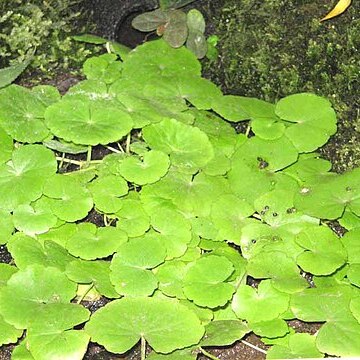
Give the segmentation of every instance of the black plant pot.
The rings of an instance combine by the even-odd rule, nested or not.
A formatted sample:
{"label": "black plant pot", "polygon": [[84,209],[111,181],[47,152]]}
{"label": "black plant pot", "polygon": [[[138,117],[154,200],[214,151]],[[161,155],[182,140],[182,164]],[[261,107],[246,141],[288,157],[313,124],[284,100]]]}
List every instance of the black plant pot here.
{"label": "black plant pot", "polygon": [[158,5],[158,0],[89,0],[89,5],[92,10],[93,15],[93,19],[97,26],[97,34],[110,40],[115,40],[129,47],[134,47],[143,42],[147,34],[137,31],[131,27],[131,22],[134,17],[141,13],[155,9]]}

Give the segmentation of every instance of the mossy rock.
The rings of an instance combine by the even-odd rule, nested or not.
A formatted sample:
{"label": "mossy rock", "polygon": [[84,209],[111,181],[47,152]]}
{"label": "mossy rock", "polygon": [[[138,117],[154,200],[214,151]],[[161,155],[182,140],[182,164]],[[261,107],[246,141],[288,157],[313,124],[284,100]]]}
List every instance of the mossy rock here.
{"label": "mossy rock", "polygon": [[339,17],[320,23],[320,19],[332,8],[333,4],[327,0],[266,0],[262,1],[244,0],[226,0],[214,32],[219,36],[219,58],[214,62],[208,62],[204,64],[205,75],[221,86],[225,92],[241,95],[259,97],[271,102],[290,94],[300,92],[312,92],[327,97],[333,104],[339,116],[338,132],[321,151],[323,155],[332,160],[334,170],[340,172],[360,165],[360,137],[359,100],[358,96],[360,67],[358,51],[360,47],[360,21],[357,16],[360,6],[359,2],[353,2],[347,11]]}

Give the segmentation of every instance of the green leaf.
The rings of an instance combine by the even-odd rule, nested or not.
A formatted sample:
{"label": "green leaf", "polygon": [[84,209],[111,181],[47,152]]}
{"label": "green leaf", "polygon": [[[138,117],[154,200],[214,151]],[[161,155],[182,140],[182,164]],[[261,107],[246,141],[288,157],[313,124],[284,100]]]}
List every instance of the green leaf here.
{"label": "green leaf", "polygon": [[255,334],[262,337],[273,338],[277,338],[285,336],[289,332],[289,328],[287,324],[284,320],[277,318],[274,319],[266,321],[261,321],[251,322],[249,325]]}
{"label": "green leaf", "polygon": [[170,163],[169,157],[164,153],[160,151],[155,150],[151,150],[143,155],[142,161],[138,158],[133,156],[125,158],[122,162],[119,168],[120,173],[127,181],[132,182],[138,185],[143,185],[156,182],[167,173]]}
{"label": "green leaf", "polygon": [[59,219],[69,222],[73,222],[81,219],[86,216],[93,206],[93,202],[91,197],[89,191],[73,178],[63,175],[57,174],[47,179],[43,190],[45,195],[50,198],[50,205],[53,212]]}
{"label": "green leaf", "polygon": [[230,345],[244,337],[245,335],[251,331],[247,324],[241,321],[237,320],[220,320],[216,321],[212,321],[205,326],[205,334],[199,345],[202,346],[225,346]]}
{"label": "green leaf", "polygon": [[67,277],[57,269],[50,267],[45,267],[38,265],[33,265],[20,270],[10,278],[5,287],[3,287],[0,293],[0,311],[6,322],[20,329],[28,328],[34,320],[39,321],[39,312],[49,304],[58,303],[66,303],[76,296],[76,284],[67,279]]}
{"label": "green leaf", "polygon": [[19,329],[16,328],[5,321],[1,315],[0,316],[0,346],[5,344],[16,343],[18,339],[19,338],[20,338],[23,332],[23,330]]}
{"label": "green leaf", "polygon": [[78,35],[72,36],[73,39],[77,41],[82,42],[93,44],[104,44],[108,42],[108,40],[98,36],[90,34],[81,34],[83,35]]}
{"label": "green leaf", "polygon": [[317,275],[329,275],[342,266],[347,261],[347,254],[340,240],[330,228],[322,226],[315,228],[313,227],[308,230],[304,229],[300,234],[296,236],[296,242],[306,250],[297,257],[297,264],[305,271]]}
{"label": "green leaf", "polygon": [[140,201],[136,200],[128,199],[122,200],[122,205],[120,210],[116,212],[116,216],[118,220],[116,224],[116,227],[126,232],[129,237],[138,237],[144,235],[150,226],[150,219],[143,207]]}
{"label": "green leaf", "polygon": [[161,239],[167,254],[167,260],[182,256],[185,252],[192,238],[191,226],[188,220],[181,214],[172,210],[161,209],[160,211],[152,214],[150,219],[152,227],[157,231],[156,235]]}
{"label": "green leaf", "polygon": [[322,182],[303,186],[301,190],[296,194],[295,201],[295,206],[307,214],[313,216],[324,219],[337,219],[343,214],[345,207],[348,208],[357,215],[360,214],[360,202],[359,197],[360,185],[360,169],[357,168],[343,174],[325,178]]}
{"label": "green leaf", "polygon": [[41,94],[29,90],[23,87],[16,85],[10,85],[0,91],[0,126],[14,139],[21,142],[32,143],[39,142],[45,139],[49,134],[49,130],[44,123],[44,115],[46,108],[49,104],[44,103]]}
{"label": "green leaf", "polygon": [[105,227],[96,227],[96,225],[89,223],[82,223],[78,225],[77,230],[68,240],[66,244],[66,248],[69,252],[71,254],[86,260],[93,260],[99,258],[104,258],[116,252],[121,245],[127,241],[127,237],[126,233],[119,229],[111,226]]}
{"label": "green leaf", "polygon": [[86,153],[88,150],[88,146],[78,145],[71,142],[67,142],[63,140],[58,140],[52,139],[50,140],[43,141],[43,145],[50,149],[60,152],[70,154],[77,154]]}
{"label": "green leaf", "polygon": [[39,198],[42,194],[44,183],[48,177],[55,173],[57,168],[57,164],[54,155],[51,151],[40,145],[24,145],[19,148],[14,150],[12,154],[12,160],[5,164],[0,164],[0,195],[1,201],[0,208],[8,211],[12,211],[18,206],[22,204],[27,204]]}
{"label": "green leaf", "polygon": [[31,353],[35,359],[40,360],[72,359],[77,360],[82,360],[87,350],[89,340],[89,336],[82,331],[69,330],[55,334],[35,333],[28,332],[27,341]]}
{"label": "green leaf", "polygon": [[214,201],[211,211],[211,218],[214,224],[219,231],[219,235],[218,236],[224,240],[230,241],[238,245],[240,241],[242,227],[254,219],[246,219],[254,213],[254,209],[250,204],[236,196],[228,194],[230,195],[224,195]]}
{"label": "green leaf", "polygon": [[106,101],[102,100],[94,100],[92,101],[84,99],[80,100],[74,99],[64,99],[49,107],[45,113],[45,123],[56,136],[68,141],[74,142],[76,144],[90,145],[105,144],[118,141],[132,130],[133,123],[129,115],[119,107],[110,104]]}
{"label": "green leaf", "polygon": [[359,241],[360,233],[360,229],[356,228],[346,233],[341,239],[341,241],[347,251],[349,267],[347,271],[347,277],[352,284],[359,286],[360,284],[360,246]]}
{"label": "green leaf", "polygon": [[139,83],[143,84],[150,78],[165,76],[170,75],[175,75],[179,76],[184,75],[191,75],[200,76],[201,70],[200,64],[196,58],[195,55],[185,48],[175,49],[168,45],[164,40],[160,39],[155,41],[147,42],[140,46],[130,53],[123,65],[123,77],[131,79],[131,84],[139,78]]}
{"label": "green leaf", "polygon": [[30,265],[35,264],[41,265],[47,267],[55,267],[62,271],[64,271],[68,262],[74,260],[74,257],[69,254],[63,247],[56,243],[48,240],[42,245],[37,239],[30,237],[18,232],[11,237],[8,243],[8,248],[18,268],[23,269]]}
{"label": "green leaf", "polygon": [[12,83],[27,67],[32,60],[34,56],[31,56],[26,59],[20,63],[7,67],[0,69],[0,88],[2,88]]}
{"label": "green leaf", "polygon": [[106,84],[110,84],[114,82],[121,77],[122,62],[117,61],[117,55],[108,53],[96,57],[92,57],[86,60],[83,66],[83,71],[87,78],[87,79],[92,80],[102,81]]}
{"label": "green leaf", "polygon": [[204,33],[205,31],[205,21],[203,16],[201,12],[196,9],[191,9],[187,14],[187,25],[190,32],[197,32]]}
{"label": "green leaf", "polygon": [[10,237],[14,230],[13,218],[11,214],[7,211],[0,210],[0,245],[2,245],[6,243]]}
{"label": "green leaf", "polygon": [[159,4],[161,9],[164,10],[171,8],[172,9],[180,8],[185,6],[195,1],[196,0],[159,0]]}
{"label": "green leaf", "polygon": [[179,299],[186,299],[183,290],[183,279],[187,270],[188,265],[184,261],[176,260],[167,261],[159,266],[156,270],[155,275],[159,282],[158,286],[161,292],[167,296],[171,297],[175,297]]}
{"label": "green leaf", "polygon": [[199,129],[181,123],[173,119],[165,119],[159,123],[147,126],[143,130],[143,137],[152,149],[159,150],[170,155],[171,164],[177,166],[181,167],[188,171],[194,172],[208,163],[214,155],[212,146],[207,136]]}
{"label": "green leaf", "polygon": [[185,275],[183,289],[184,293],[188,299],[193,301],[196,305],[200,306],[213,308],[225,305],[231,298],[235,290],[234,286],[226,282],[226,281],[234,271],[234,268],[231,262],[223,256],[210,255],[208,256],[204,256],[192,263],[189,267]]}
{"label": "green leaf", "polygon": [[[156,352],[169,353],[177,349],[187,347],[198,343],[204,333],[204,329],[200,322],[194,313],[186,307],[168,299],[148,298],[125,298],[116,300],[97,311],[92,317],[85,327],[85,331],[90,334],[92,341],[96,342],[102,345],[109,351],[116,353],[123,353],[130,349],[143,337]],[[104,323],[108,324],[105,328]]]}
{"label": "green leaf", "polygon": [[120,246],[117,253],[112,260],[110,268],[111,270],[110,278],[116,289],[121,295],[134,296],[142,296],[151,295],[157,286],[158,283],[155,276],[150,270],[165,261],[166,252],[160,239],[154,236],[148,236],[144,238],[142,237],[131,239],[126,243]]}
{"label": "green leaf", "polygon": [[321,322],[326,321],[326,324],[322,326],[318,333],[316,340],[316,347],[322,352],[331,355],[343,357],[357,357],[360,353],[360,344],[358,340],[358,335],[360,332],[360,324],[354,317],[349,308],[351,299],[358,296],[358,291],[346,285],[316,288],[307,289],[299,293],[293,294],[291,300],[291,309],[298,319],[309,322]]}
{"label": "green leaf", "polygon": [[111,214],[115,213],[120,210],[123,204],[123,199],[120,198],[128,193],[128,186],[126,181],[121,177],[109,174],[108,176],[101,176],[96,179],[87,186],[91,193],[95,204],[95,208],[100,212]]}
{"label": "green leaf", "polygon": [[13,274],[17,272],[18,269],[14,266],[4,263],[0,263],[0,290],[1,288],[1,287],[6,285],[7,282]]}
{"label": "green leaf", "polygon": [[13,144],[13,140],[0,126],[0,141],[1,145],[0,160],[0,164],[6,163],[7,161],[11,159],[11,155],[14,147]]}
{"label": "green leaf", "polygon": [[20,205],[14,209],[13,214],[13,222],[16,229],[23,232],[28,235],[33,236],[42,233],[46,232],[57,224],[58,218],[53,214],[49,203],[46,198],[42,197],[29,205]]}
{"label": "green leaf", "polygon": [[156,30],[159,26],[163,25],[167,25],[166,24],[169,20],[168,12],[166,12],[161,9],[157,9],[155,10],[143,13],[135,17],[132,21],[131,25],[136,29],[143,32],[148,32]]}
{"label": "green leaf", "polygon": [[317,148],[326,143],[330,136],[336,132],[336,115],[328,100],[314,94],[306,93],[301,93],[288,96],[278,101],[275,110],[277,116],[286,121],[294,123],[285,130],[285,134],[293,143],[300,152],[308,152],[316,150]]}
{"label": "green leaf", "polygon": [[234,296],[232,303],[232,308],[238,317],[249,322],[269,321],[278,317],[288,309],[289,305],[289,295],[275,289],[272,285],[270,280],[264,280],[259,285],[257,290],[247,285],[240,285]]}
{"label": "green leaf", "polygon": [[86,284],[93,284],[96,290],[102,295],[108,298],[118,298],[119,294],[115,290],[114,286],[110,283],[110,263],[107,261],[100,261],[102,260],[94,261],[77,260],[68,263],[66,267],[66,274],[69,279],[77,283]]}
{"label": "green leaf", "polygon": [[204,58],[207,53],[208,49],[208,44],[206,40],[206,38],[204,34],[198,31],[190,31],[188,35],[186,42],[186,47],[195,54],[198,59],[200,59]]}
{"label": "green leaf", "polygon": [[287,342],[286,346],[276,344],[271,348],[267,352],[267,359],[276,359],[309,358],[323,358],[324,354],[321,353],[316,346],[316,337],[306,333],[298,333],[287,336]]}
{"label": "green leaf", "polygon": [[249,115],[242,106],[242,97],[237,96],[233,95],[225,95],[214,99],[212,105],[212,109],[221,116],[227,120],[233,122],[237,122],[251,119]]}
{"label": "green leaf", "polygon": [[308,286],[307,280],[300,276],[298,268],[294,260],[281,251],[273,251],[262,251],[249,259],[247,269],[249,275],[255,278],[271,279],[272,286],[277,290],[291,294],[302,290]]}
{"label": "green leaf", "polygon": [[179,48],[184,44],[186,40],[188,35],[187,18],[186,14],[182,11],[178,10],[168,10],[168,21],[165,28],[163,35],[164,40],[171,46],[175,48]]}
{"label": "green leaf", "polygon": [[21,343],[14,348],[11,355],[13,360],[35,360],[33,356],[31,354],[26,345],[26,341],[22,341]]}

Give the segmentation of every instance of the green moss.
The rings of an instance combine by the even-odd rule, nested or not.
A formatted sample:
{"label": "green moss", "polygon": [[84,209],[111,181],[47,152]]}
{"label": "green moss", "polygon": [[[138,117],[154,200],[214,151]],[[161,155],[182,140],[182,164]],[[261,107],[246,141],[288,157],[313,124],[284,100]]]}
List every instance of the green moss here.
{"label": "green moss", "polygon": [[220,39],[219,48],[220,56],[215,63],[204,63],[204,71],[213,81],[223,85],[223,90],[241,95],[260,97],[268,101],[274,101],[289,94],[307,91],[316,93],[330,99],[339,115],[339,132],[321,152],[332,159],[335,171],[340,171],[360,165],[360,146],[359,121],[356,111],[359,106],[359,77],[360,69],[358,49],[360,48],[360,21],[357,15],[360,9],[360,2],[353,2],[345,14],[321,24],[318,20],[327,13],[333,4],[327,0],[266,0],[262,1],[238,0],[227,0],[223,8],[215,30]]}
{"label": "green moss", "polygon": [[0,5],[0,26],[2,30],[0,36],[0,68],[22,61],[29,54],[36,53],[29,69],[38,71],[51,77],[54,69],[66,70],[81,64],[90,52],[84,45],[71,40],[71,35],[84,31],[92,26],[86,21],[86,13],[82,11],[82,0],[37,0],[29,2],[21,0],[1,0]]}

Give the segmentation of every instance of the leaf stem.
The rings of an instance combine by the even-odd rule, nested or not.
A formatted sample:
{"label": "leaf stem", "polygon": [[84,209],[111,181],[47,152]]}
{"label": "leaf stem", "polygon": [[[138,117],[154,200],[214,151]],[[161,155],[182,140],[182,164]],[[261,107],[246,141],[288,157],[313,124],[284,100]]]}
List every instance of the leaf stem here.
{"label": "leaf stem", "polygon": [[130,151],[131,134],[132,133],[128,133],[126,140],[126,153],[129,153]]}
{"label": "leaf stem", "polygon": [[268,354],[266,353],[268,352],[258,347],[257,346],[250,343],[244,340],[241,340],[241,342],[245,345],[250,347],[255,350],[256,350],[264,354]]}
{"label": "leaf stem", "polygon": [[142,335],[141,338],[141,360],[145,360],[146,358],[146,341],[144,337]]}
{"label": "leaf stem", "polygon": [[123,151],[116,149],[110,146],[106,146],[107,149],[115,153],[122,153]]}
{"label": "leaf stem", "polygon": [[214,355],[213,355],[205,350],[201,347],[199,347],[199,349],[203,355],[204,355],[210,359],[213,360],[219,360],[219,358]]}
{"label": "leaf stem", "polygon": [[[60,162],[61,163],[68,163],[79,166],[79,167],[83,167],[84,164],[86,164],[86,161],[80,161],[66,158],[60,157],[56,157],[56,160]],[[93,164],[102,163],[102,160],[92,160],[91,159],[90,164]]]}
{"label": "leaf stem", "polygon": [[87,156],[86,163],[86,167],[88,167],[89,166],[91,162],[92,152],[92,147],[90,144],[88,147]]}

